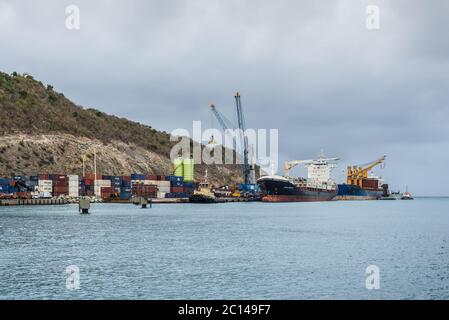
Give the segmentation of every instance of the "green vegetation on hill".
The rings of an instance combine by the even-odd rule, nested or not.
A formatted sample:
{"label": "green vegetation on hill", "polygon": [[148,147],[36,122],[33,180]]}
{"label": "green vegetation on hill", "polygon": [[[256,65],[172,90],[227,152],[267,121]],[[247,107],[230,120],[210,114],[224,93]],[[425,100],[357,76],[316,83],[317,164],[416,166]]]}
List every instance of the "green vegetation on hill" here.
{"label": "green vegetation on hill", "polygon": [[54,91],[51,85],[46,86],[29,75],[20,75],[16,73],[10,75],[0,72],[0,135],[15,133],[36,134],[45,134],[62,132],[76,136],[81,136],[99,140],[106,144],[113,140],[117,140],[127,143],[133,143],[168,157],[172,144],[169,134],[158,131],[148,126],[107,114],[95,109],[85,109],[74,104],[61,93]]}

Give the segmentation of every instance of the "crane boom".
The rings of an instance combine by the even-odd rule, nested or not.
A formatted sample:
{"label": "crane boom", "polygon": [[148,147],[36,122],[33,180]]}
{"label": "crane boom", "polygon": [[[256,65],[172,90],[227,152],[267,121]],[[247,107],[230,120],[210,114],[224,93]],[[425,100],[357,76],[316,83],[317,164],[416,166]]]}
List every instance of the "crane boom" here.
{"label": "crane boom", "polygon": [[232,123],[223,116],[217,109],[214,104],[211,104],[210,106],[211,110],[220,124],[223,129],[223,130],[227,130],[234,126],[232,124]]}
{"label": "crane boom", "polygon": [[328,162],[332,162],[340,160],[341,159],[336,157],[334,158],[327,158],[319,157],[318,159],[310,160],[303,160],[285,161],[284,164],[284,173],[287,178],[290,174],[290,170],[298,165],[303,164],[307,165],[315,163],[316,164],[327,164]]}
{"label": "crane boom", "polygon": [[347,184],[362,186],[362,180],[368,178],[368,175],[369,171],[378,165],[384,163],[385,159],[386,161],[386,156],[384,155],[378,159],[369,163],[364,165],[348,166],[347,171]]}
{"label": "crane boom", "polygon": [[237,92],[235,96],[237,113],[238,125],[238,127],[240,131],[241,140],[243,147],[243,166],[244,184],[248,184],[252,183],[250,177],[250,169],[248,155],[248,140],[246,136],[245,135],[245,122],[242,105],[241,102],[241,98],[239,92]]}

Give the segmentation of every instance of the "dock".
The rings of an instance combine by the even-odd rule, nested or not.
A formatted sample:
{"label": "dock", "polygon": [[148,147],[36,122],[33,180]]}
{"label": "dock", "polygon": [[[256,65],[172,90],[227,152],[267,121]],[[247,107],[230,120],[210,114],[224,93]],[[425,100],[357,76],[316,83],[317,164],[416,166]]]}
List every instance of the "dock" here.
{"label": "dock", "polygon": [[0,206],[11,206],[30,205],[64,205],[69,203],[67,199],[61,198],[52,198],[50,199],[0,199]]}

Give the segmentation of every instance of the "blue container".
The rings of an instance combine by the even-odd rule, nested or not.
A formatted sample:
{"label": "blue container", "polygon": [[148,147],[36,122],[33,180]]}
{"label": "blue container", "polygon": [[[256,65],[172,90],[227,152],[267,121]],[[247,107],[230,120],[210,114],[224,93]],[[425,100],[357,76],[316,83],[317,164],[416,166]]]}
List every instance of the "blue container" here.
{"label": "blue container", "polygon": [[35,190],[35,189],[38,185],[38,181],[32,181],[30,180],[29,186],[32,192],[33,191]]}
{"label": "blue container", "polygon": [[16,187],[9,187],[9,193],[15,193],[19,192],[19,189]]}
{"label": "blue container", "polygon": [[130,199],[132,195],[131,192],[120,192],[120,199],[127,200],[125,199]]}
{"label": "blue container", "polygon": [[14,176],[13,179],[15,181],[19,181],[19,180],[25,183],[26,181],[26,176]]}
{"label": "blue container", "polygon": [[131,188],[131,181],[127,181],[123,180],[122,183],[122,187],[127,188]]}
{"label": "blue container", "polygon": [[0,185],[0,193],[7,194],[9,193],[9,185],[1,184]]}
{"label": "blue container", "polygon": [[0,178],[0,185],[9,185],[10,179]]}
{"label": "blue container", "polygon": [[184,187],[184,182],[181,182],[171,181],[171,186],[174,187]]}
{"label": "blue container", "polygon": [[182,182],[184,181],[184,177],[180,176],[168,176],[167,175],[166,180],[173,182]]}
{"label": "blue container", "polygon": [[32,181],[37,183],[39,179],[38,180],[38,176],[30,176],[30,183]]}
{"label": "blue container", "polygon": [[135,174],[131,174],[131,180],[145,180],[145,174],[139,174],[133,173]]}

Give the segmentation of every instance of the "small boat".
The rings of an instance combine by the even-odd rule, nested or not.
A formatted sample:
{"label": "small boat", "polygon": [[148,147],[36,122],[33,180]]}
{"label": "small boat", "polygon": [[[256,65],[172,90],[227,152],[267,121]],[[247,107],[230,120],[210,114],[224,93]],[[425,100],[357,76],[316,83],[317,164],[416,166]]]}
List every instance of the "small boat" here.
{"label": "small boat", "polygon": [[406,192],[402,195],[401,200],[412,200],[414,199],[410,192],[408,192],[408,187],[406,187]]}
{"label": "small boat", "polygon": [[410,193],[409,192],[405,192],[401,198],[401,200],[412,200],[414,199]]}
{"label": "small boat", "polygon": [[205,177],[203,181],[199,183],[198,189],[194,191],[194,193],[189,197],[189,201],[192,203],[215,203],[217,202],[217,198],[216,198],[214,193],[207,178],[207,169],[206,172]]}

